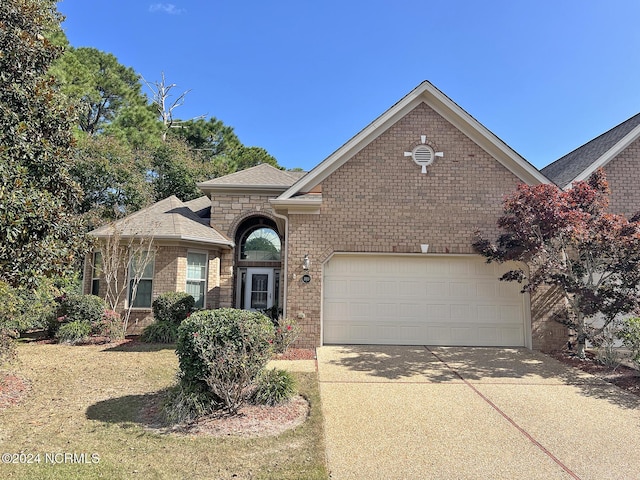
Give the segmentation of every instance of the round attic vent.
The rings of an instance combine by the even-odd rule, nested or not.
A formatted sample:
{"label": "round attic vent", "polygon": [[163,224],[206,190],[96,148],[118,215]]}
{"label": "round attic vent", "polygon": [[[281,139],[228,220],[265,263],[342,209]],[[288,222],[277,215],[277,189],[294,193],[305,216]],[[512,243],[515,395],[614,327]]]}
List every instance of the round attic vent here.
{"label": "round attic vent", "polygon": [[417,165],[421,166],[421,173],[426,174],[427,170],[426,167],[432,164],[435,158],[436,157],[444,157],[444,152],[434,152],[434,149],[428,144],[426,135],[421,135],[420,144],[414,147],[412,151],[405,151],[403,156],[408,157],[410,156]]}
{"label": "round attic vent", "polygon": [[434,156],[434,152],[432,148],[427,145],[422,144],[415,147],[412,152],[412,158],[417,165],[424,167],[429,166],[433,162]]}

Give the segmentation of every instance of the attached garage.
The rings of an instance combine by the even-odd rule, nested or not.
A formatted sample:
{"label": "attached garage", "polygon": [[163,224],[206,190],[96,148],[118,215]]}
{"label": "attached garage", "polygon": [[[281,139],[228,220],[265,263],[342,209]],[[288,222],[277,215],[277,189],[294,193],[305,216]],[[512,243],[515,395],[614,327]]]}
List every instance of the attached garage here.
{"label": "attached garage", "polygon": [[475,255],[406,255],[336,254],[323,267],[323,343],[328,344],[377,344],[475,346],[530,346],[530,331],[526,326],[528,322],[528,297],[520,292],[520,285],[513,282],[504,282],[497,280],[508,267],[498,264],[486,264],[483,258]]}

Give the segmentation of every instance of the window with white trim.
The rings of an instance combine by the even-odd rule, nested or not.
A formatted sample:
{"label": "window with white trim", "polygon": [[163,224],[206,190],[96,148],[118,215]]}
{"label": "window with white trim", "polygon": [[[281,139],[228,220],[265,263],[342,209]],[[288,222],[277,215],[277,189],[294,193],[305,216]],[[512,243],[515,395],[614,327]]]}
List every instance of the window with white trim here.
{"label": "window with white trim", "polygon": [[195,306],[199,308],[204,308],[205,304],[205,300],[207,279],[207,253],[187,252],[187,259],[186,292],[194,297],[195,301]]}
{"label": "window with white trim", "polygon": [[129,266],[129,302],[132,308],[151,308],[152,304],[153,280],[155,259],[153,252],[145,252],[132,257]]}
{"label": "window with white trim", "polygon": [[100,276],[102,272],[102,254],[98,251],[93,252],[92,275],[91,294],[98,296],[100,287]]}

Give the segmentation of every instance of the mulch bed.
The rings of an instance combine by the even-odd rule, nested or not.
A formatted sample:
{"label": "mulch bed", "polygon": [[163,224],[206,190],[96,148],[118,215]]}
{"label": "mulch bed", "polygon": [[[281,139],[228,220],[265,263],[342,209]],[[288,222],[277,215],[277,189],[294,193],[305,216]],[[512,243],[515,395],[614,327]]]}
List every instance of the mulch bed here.
{"label": "mulch bed", "polygon": [[311,349],[289,348],[285,353],[276,355],[274,359],[281,360],[314,360],[316,357],[315,350]]}
{"label": "mulch bed", "polygon": [[640,371],[629,367],[625,365],[620,365],[614,368],[602,364],[598,362],[594,353],[587,351],[585,360],[578,358],[574,353],[565,350],[549,354],[550,356],[563,363],[593,375],[601,379],[635,395],[640,396]]}
{"label": "mulch bed", "polygon": [[26,395],[30,389],[30,385],[28,381],[14,374],[0,372],[0,408],[4,408],[15,405],[21,401]]}

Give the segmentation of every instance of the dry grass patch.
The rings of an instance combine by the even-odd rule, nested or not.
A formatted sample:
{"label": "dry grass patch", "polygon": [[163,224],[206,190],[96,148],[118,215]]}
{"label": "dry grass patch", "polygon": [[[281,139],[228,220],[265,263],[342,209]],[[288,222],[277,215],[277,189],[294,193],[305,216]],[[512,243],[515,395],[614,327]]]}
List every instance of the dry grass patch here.
{"label": "dry grass patch", "polygon": [[[328,478],[325,464],[322,422],[316,373],[296,373],[301,393],[311,405],[308,421],[280,435],[258,438],[227,437],[217,438],[206,435],[178,435],[157,433],[151,430],[158,418],[154,413],[160,405],[168,388],[174,384],[177,370],[177,359],[172,347],[140,344],[75,346],[28,343],[19,346],[19,362],[11,369],[31,382],[31,389],[19,404],[0,409],[0,443],[3,453],[25,453],[35,461],[35,455],[40,454],[40,463],[25,464],[0,464],[0,478],[72,479],[117,478],[171,479],[176,478],[275,478]],[[64,460],[63,453],[76,454],[76,459]]]}

